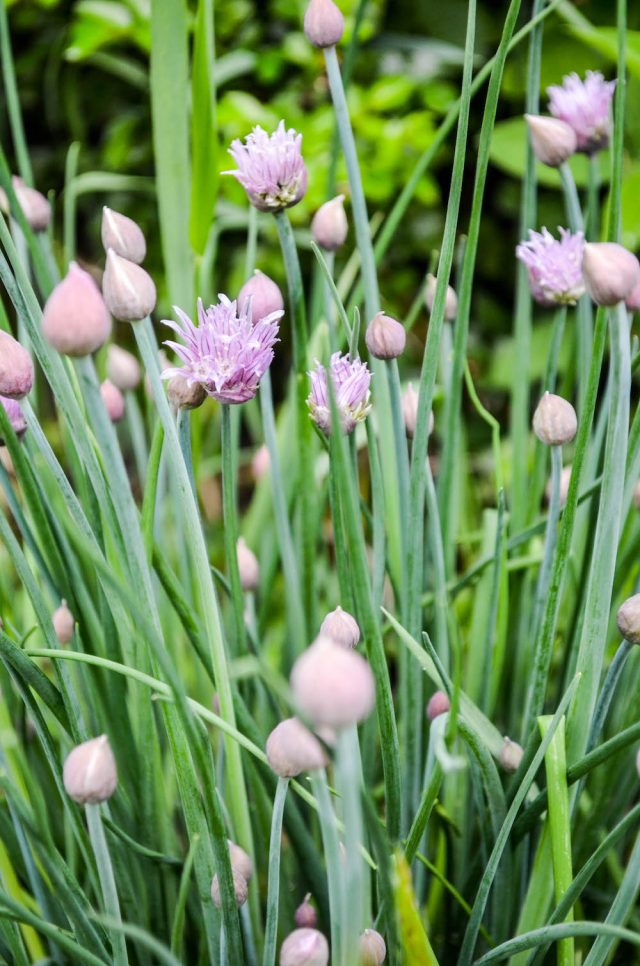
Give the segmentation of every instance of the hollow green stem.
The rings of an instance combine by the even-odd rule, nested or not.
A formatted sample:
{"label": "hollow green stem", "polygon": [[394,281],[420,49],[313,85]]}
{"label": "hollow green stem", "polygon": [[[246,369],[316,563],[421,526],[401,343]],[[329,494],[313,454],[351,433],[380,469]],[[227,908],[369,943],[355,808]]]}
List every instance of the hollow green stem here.
{"label": "hollow green stem", "polygon": [[[118,895],[111,859],[102,822],[100,805],[87,805],[85,808],[90,838],[96,861],[103,896],[104,908],[107,915],[112,918],[117,925],[121,925],[121,919]],[[121,930],[115,927],[112,931],[112,950],[114,966],[126,966],[128,960],[125,937]]]}
{"label": "hollow green stem", "polygon": [[342,799],[342,813],[345,829],[345,860],[343,870],[343,925],[341,957],[338,961],[342,966],[350,966],[358,960],[358,938],[364,926],[363,917],[365,889],[364,875],[365,869],[360,852],[363,835],[363,827],[361,801],[362,773],[357,728],[353,725],[342,730],[338,737],[335,767],[337,787]]}
{"label": "hollow green stem", "polygon": [[280,874],[280,860],[283,816],[285,801],[289,783],[288,779],[280,777],[276,787],[272,816],[269,856],[267,904],[263,966],[274,966],[276,959]]}
{"label": "hollow green stem", "polygon": [[239,570],[237,547],[238,533],[237,501],[234,444],[234,436],[231,424],[231,406],[222,404],[222,471],[223,493],[224,539],[227,573],[231,591],[233,622],[234,654],[243,653],[245,641],[244,608],[244,599]]}

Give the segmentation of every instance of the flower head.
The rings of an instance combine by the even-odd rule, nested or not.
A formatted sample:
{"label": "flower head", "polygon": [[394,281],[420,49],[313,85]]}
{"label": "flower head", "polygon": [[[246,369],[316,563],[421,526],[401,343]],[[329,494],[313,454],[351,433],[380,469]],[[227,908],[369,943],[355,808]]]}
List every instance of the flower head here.
{"label": "flower head", "polygon": [[569,124],[576,133],[578,151],[590,154],[607,146],[611,131],[610,106],[617,81],[606,81],[600,72],[587,71],[584,82],[575,72],[564,77],[562,85],[553,85],[547,89],[550,113]]}
{"label": "flower head", "polygon": [[260,210],[273,212],[295,205],[305,194],[307,183],[307,171],[301,152],[302,135],[291,129],[285,129],[284,121],[280,121],[276,131],[270,135],[258,125],[246,137],[244,143],[239,139],[233,140],[229,152],[238,165],[238,170],[225,172],[234,176],[245,189],[251,203]]}
{"label": "flower head", "polygon": [[545,227],[541,233],[530,230],[529,239],[520,243],[516,249],[516,255],[527,267],[533,297],[542,305],[549,306],[560,304],[575,304],[585,290],[582,274],[582,263],[584,244],[583,232],[572,233],[560,227],[560,240],[555,239]]}
{"label": "flower head", "polygon": [[[366,364],[357,359],[352,361],[349,356],[334,352],[331,357],[329,367],[335,394],[335,403],[340,415],[342,427],[345,433],[352,433],[357,423],[365,419],[371,408],[369,387],[371,376]],[[324,433],[329,434],[331,430],[331,407],[327,385],[327,369],[318,362],[316,369],[308,373],[311,380],[311,391],[307,401],[313,419]]]}
{"label": "flower head", "polygon": [[200,299],[198,303],[198,326],[194,325],[190,318],[179,308],[174,307],[181,324],[166,319],[165,323],[177,332],[185,344],[168,341],[164,344],[173,348],[183,362],[182,366],[166,368],[162,378],[169,378],[177,374],[182,376],[190,383],[200,383],[209,395],[221,402],[233,404],[243,403],[255,396],[260,380],[272,361],[282,310],[274,312],[252,324],[251,300],[247,300],[239,311],[236,302],[221,294],[219,304],[205,309]]}

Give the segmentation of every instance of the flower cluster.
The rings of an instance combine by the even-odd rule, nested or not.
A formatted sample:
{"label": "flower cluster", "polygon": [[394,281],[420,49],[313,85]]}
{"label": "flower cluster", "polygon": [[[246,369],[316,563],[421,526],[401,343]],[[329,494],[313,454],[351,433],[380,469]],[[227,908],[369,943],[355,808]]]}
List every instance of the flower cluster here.
{"label": "flower cluster", "polygon": [[610,107],[617,81],[606,81],[600,72],[587,71],[584,82],[575,72],[565,76],[561,85],[550,86],[547,90],[549,97],[549,109],[552,115],[568,124],[575,132],[577,139],[577,150],[590,154],[607,146],[611,131]]}
{"label": "flower cluster", "polygon": [[244,141],[236,139],[232,142],[229,152],[237,163],[239,170],[224,172],[233,175],[245,189],[251,203],[260,210],[275,212],[296,204],[305,194],[307,183],[307,170],[301,154],[302,135],[291,129],[285,129],[284,121],[280,121],[276,131],[270,135],[257,125]]}
{"label": "flower cluster", "polygon": [[[357,359],[351,361],[349,356],[336,352],[331,356],[329,369],[335,395],[335,401],[344,433],[351,433],[357,424],[365,419],[371,408],[369,387],[371,374],[366,364]],[[329,434],[331,430],[331,408],[327,384],[327,370],[322,364],[317,363],[316,370],[308,373],[311,380],[311,391],[307,401],[312,418],[324,433]]]}
{"label": "flower cluster", "polygon": [[532,294],[536,301],[545,306],[568,304],[575,304],[585,290],[582,272],[582,263],[584,247],[584,238],[582,232],[572,233],[560,227],[560,240],[555,239],[547,229],[543,228],[541,233],[530,230],[528,240],[521,242],[516,249],[516,255],[527,267]]}
{"label": "flower cluster", "polygon": [[255,396],[260,380],[271,363],[274,355],[273,347],[277,338],[282,310],[276,311],[252,324],[251,300],[247,299],[239,311],[237,301],[232,301],[220,294],[218,304],[205,309],[202,300],[198,300],[198,326],[181,309],[174,307],[181,324],[168,320],[163,321],[178,333],[184,344],[168,340],[165,344],[173,348],[183,362],[182,366],[168,368],[163,373],[163,379],[178,375],[185,378],[189,384],[199,383],[211,397],[223,403],[236,404],[243,403]]}

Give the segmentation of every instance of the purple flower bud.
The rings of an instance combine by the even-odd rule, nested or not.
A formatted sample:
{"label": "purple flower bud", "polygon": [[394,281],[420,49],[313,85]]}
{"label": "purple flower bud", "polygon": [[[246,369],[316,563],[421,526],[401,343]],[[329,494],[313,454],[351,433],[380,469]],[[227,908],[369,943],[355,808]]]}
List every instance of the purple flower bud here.
{"label": "purple flower bud", "polygon": [[344,31],[344,18],[340,10],[332,0],[311,0],[305,12],[303,26],[306,37],[316,47],[323,48],[336,45],[340,40]]}
{"label": "purple flower bud", "polygon": [[261,320],[277,313],[283,314],[284,304],[282,293],[279,287],[270,277],[256,269],[254,275],[243,285],[238,296],[237,303],[240,308],[244,310],[245,303],[251,297],[251,307],[250,318],[253,325]]}
{"label": "purple flower bud", "polygon": [[558,167],[574,154],[577,148],[577,138],[573,128],[563,121],[555,118],[525,114],[524,116],[528,126],[533,151],[538,161],[550,167]]}
{"label": "purple flower bud", "polygon": [[[45,196],[35,189],[29,186],[18,176],[12,176],[12,182],[14,191],[19,205],[30,228],[35,232],[45,231],[48,227],[51,219],[51,205]],[[0,207],[5,213],[9,214],[9,203],[6,195],[3,190],[0,202]]]}
{"label": "purple flower bud", "polygon": [[322,933],[312,928],[302,928],[295,930],[287,936],[281,947],[279,960],[280,966],[327,966],[329,959],[329,947],[326,939]]}
{"label": "purple flower bud", "polygon": [[563,445],[570,442],[575,437],[577,430],[577,416],[574,408],[568,401],[557,395],[545,392],[534,413],[533,420],[533,428],[536,435],[541,442],[549,446]]}
{"label": "purple flower bud", "polygon": [[106,253],[110,248],[118,255],[137,264],[143,263],[146,253],[146,242],[143,232],[137,223],[130,218],[104,206],[101,229],[101,240]]}
{"label": "purple flower bud", "polygon": [[[448,284],[445,301],[445,321],[453,321],[457,315],[458,305],[458,300],[455,290]],[[433,274],[428,274],[424,294],[425,304],[429,313],[432,312],[435,299],[437,280]]]}
{"label": "purple flower bud", "polygon": [[382,936],[376,930],[370,929],[366,929],[361,935],[359,941],[359,949],[360,957],[359,966],[380,966],[384,961],[386,957],[386,945]]}
{"label": "purple flower bud", "polygon": [[347,649],[355,648],[360,640],[360,629],[354,617],[339,605],[326,615],[320,627],[320,635],[328,637],[337,644]]}
{"label": "purple flower bud", "polygon": [[327,251],[334,251],[340,248],[345,242],[348,232],[348,224],[344,207],[344,195],[341,194],[319,207],[311,222],[311,232],[313,240],[322,248]]}
{"label": "purple flower bud", "polygon": [[254,592],[258,590],[259,586],[260,576],[259,563],[254,553],[248,546],[244,538],[240,537],[237,542],[237,550],[238,564],[242,589],[246,592]]}
{"label": "purple flower bud", "polygon": [[499,763],[504,770],[509,773],[513,773],[517,771],[523,756],[523,749],[518,743],[513,741],[509,738],[505,737],[503,745],[498,758]]}
{"label": "purple flower bud", "polygon": [[65,645],[71,642],[75,631],[75,619],[67,604],[66,600],[63,599],[59,608],[55,610],[52,616],[52,622],[55,634],[60,644]]}
{"label": "purple flower bud", "polygon": [[84,357],[96,352],[105,342],[111,330],[111,322],[107,308],[98,287],[89,273],[78,266],[75,262],[71,262],[66,277],[55,286],[44,307],[42,325],[44,337],[59,353],[75,357]]}
{"label": "purple flower bud", "polygon": [[[236,902],[239,908],[247,901],[248,893],[248,885],[246,880],[243,875],[232,867],[231,871]],[[217,874],[212,878],[211,889],[211,896],[214,903],[219,909],[222,904],[218,876]]]}
{"label": "purple flower bud", "polygon": [[266,745],[266,752],[269,764],[273,771],[281,777],[290,778],[298,776],[300,773],[326,767],[328,760],[321,743],[297,718],[293,717],[280,722],[269,735]]}
{"label": "purple flower bud", "polygon": [[442,714],[447,713],[450,709],[450,702],[448,696],[441,690],[437,690],[431,697],[428,702],[426,710],[427,717],[430,722]]}
{"label": "purple flower bud", "polygon": [[370,353],[377,359],[388,360],[396,358],[402,354],[406,345],[406,333],[404,328],[399,322],[379,311],[370,322],[365,332],[365,342]]}
{"label": "purple flower bud", "polygon": [[587,71],[584,82],[574,73],[564,77],[562,85],[550,86],[547,90],[549,97],[549,107],[551,114],[567,123],[574,130],[577,140],[577,149],[583,153],[591,154],[607,146],[609,142],[611,131],[610,107],[617,81],[606,82],[600,72]]}
{"label": "purple flower bud", "polygon": [[131,353],[112,343],[107,350],[107,376],[116,387],[122,392],[132,391],[136,389],[141,379],[141,368],[137,358]]}
{"label": "purple flower bud", "polygon": [[626,299],[640,282],[640,264],[635,255],[617,243],[585,243],[582,268],[586,290],[593,301],[599,306],[612,306]]}
{"label": "purple flower bud", "polygon": [[301,154],[302,136],[293,129],[286,130],[283,119],[273,134],[269,135],[260,126],[256,126],[243,142],[239,139],[234,140],[229,151],[238,166],[238,170],[223,172],[236,178],[246,191],[250,202],[260,210],[274,212],[295,205],[303,198],[307,185],[307,170]]}
{"label": "purple flower bud", "polygon": [[618,629],[623,637],[632,644],[640,644],[640,594],[635,594],[623,602],[617,612],[616,621]]}
{"label": "purple flower bud", "polygon": [[117,423],[123,418],[125,410],[125,402],[123,394],[120,391],[108,378],[101,384],[100,393],[109,418],[113,423]]}
{"label": "purple flower bud", "polygon": [[[371,376],[366,364],[357,359],[351,361],[348,355],[343,356],[338,352],[334,352],[331,357],[329,369],[335,393],[335,402],[340,418],[343,431],[348,434],[354,430],[357,424],[365,419],[371,408],[369,387]],[[331,412],[327,386],[327,371],[322,364],[317,363],[316,370],[308,373],[311,380],[311,391],[307,401],[311,413],[311,417],[325,434],[331,434]]]}
{"label": "purple flower bud", "polygon": [[34,377],[34,369],[32,360],[27,350],[8,333],[0,329],[0,394],[6,397],[17,399],[25,397],[32,389]]}
{"label": "purple flower bud", "polygon": [[301,904],[297,908],[294,915],[295,923],[298,928],[315,928],[317,924],[317,913],[315,908],[310,901],[312,894],[308,893]]}
{"label": "purple flower bud", "polygon": [[521,242],[516,249],[517,258],[524,263],[528,270],[529,282],[534,299],[546,307],[564,304],[574,305],[584,292],[585,288],[582,271],[584,240],[582,232],[572,233],[560,227],[560,240],[556,240],[544,227],[540,233],[530,230],[528,240]]}
{"label": "purple flower bud", "polygon": [[81,804],[97,804],[108,800],[114,794],[117,784],[117,774],[116,763],[106,734],[77,745],[66,758],[63,770],[63,780],[66,792],[75,801]]}
{"label": "purple flower bud", "polygon": [[367,661],[355,651],[346,649],[336,644],[330,638],[320,637],[297,659],[292,669],[290,682],[295,703],[314,724],[338,728],[357,723],[368,716],[375,704],[375,681],[373,673]]}
{"label": "purple flower bud", "polygon": [[171,405],[175,411],[180,410],[193,410],[199,408],[207,398],[207,393],[203,386],[199,383],[195,382],[191,383],[183,376],[179,374],[175,374],[169,380],[167,384],[167,396]]}
{"label": "purple flower bud", "polygon": [[[0,395],[0,402],[7,414],[11,425],[17,437],[21,439],[27,431],[27,424],[26,419],[20,405],[16,400]],[[0,436],[0,446],[5,445],[4,441]]]}
{"label": "purple flower bud", "polygon": [[103,295],[110,312],[119,321],[130,322],[139,321],[150,315],[155,307],[157,297],[155,285],[149,274],[139,265],[120,256],[112,249],[108,250],[103,281]]}
{"label": "purple flower bud", "polygon": [[[419,394],[413,387],[413,383],[409,383],[402,397],[402,408],[406,434],[409,438],[413,438],[417,425]],[[428,433],[431,435],[434,429],[434,416],[431,410],[429,417]]]}
{"label": "purple flower bud", "polygon": [[228,840],[229,853],[231,868],[241,875],[248,882],[252,878],[253,872],[253,863],[247,852],[238,845],[230,840]]}

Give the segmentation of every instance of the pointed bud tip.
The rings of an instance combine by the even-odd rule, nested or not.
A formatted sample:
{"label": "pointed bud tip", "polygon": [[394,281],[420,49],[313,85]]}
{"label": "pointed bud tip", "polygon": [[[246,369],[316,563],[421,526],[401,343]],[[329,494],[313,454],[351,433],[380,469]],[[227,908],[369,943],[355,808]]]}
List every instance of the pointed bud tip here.
{"label": "pointed bud tip", "polygon": [[577,433],[577,417],[575,409],[568,401],[557,395],[545,392],[534,412],[533,421],[533,427],[535,434],[542,443],[549,446],[560,446],[571,442]]}
{"label": "pointed bud tip", "polygon": [[101,229],[101,240],[106,253],[111,248],[120,256],[138,264],[145,260],[146,252],[146,241],[141,228],[134,220],[104,205]]}
{"label": "pointed bud tip", "polygon": [[404,327],[399,322],[379,311],[370,322],[365,333],[365,342],[369,351],[375,358],[383,360],[395,359],[403,353],[406,345],[406,333]]}
{"label": "pointed bud tip", "polygon": [[333,0],[311,0],[304,15],[304,31],[307,38],[314,46],[322,48],[334,46],[341,40],[344,30],[344,16]]}
{"label": "pointed bud tip", "polygon": [[529,130],[532,149],[537,159],[542,163],[550,167],[558,167],[574,154],[577,148],[577,138],[574,129],[563,121],[552,117],[525,114],[524,117]]}

